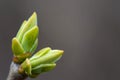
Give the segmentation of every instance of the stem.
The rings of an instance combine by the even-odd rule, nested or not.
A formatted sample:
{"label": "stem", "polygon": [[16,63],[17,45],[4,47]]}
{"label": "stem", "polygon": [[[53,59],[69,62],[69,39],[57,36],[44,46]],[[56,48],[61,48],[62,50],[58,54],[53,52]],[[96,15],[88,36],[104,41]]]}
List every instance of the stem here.
{"label": "stem", "polygon": [[9,74],[8,75],[7,80],[25,80],[27,77],[27,75],[23,74],[21,74],[18,72],[19,64],[17,64],[13,62],[12,61],[10,68]]}

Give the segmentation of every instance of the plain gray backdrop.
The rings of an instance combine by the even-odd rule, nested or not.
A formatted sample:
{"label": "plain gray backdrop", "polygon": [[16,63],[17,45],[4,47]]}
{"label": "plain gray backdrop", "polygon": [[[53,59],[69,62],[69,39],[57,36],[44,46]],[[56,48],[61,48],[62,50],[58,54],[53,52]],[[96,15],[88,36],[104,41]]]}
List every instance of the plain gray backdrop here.
{"label": "plain gray backdrop", "polygon": [[[62,49],[65,51],[65,52],[63,56],[59,62],[58,60],[57,66],[53,71],[46,73],[42,74],[34,80],[37,80],[120,80],[120,4],[119,6],[120,2],[119,0],[0,0],[0,80],[6,80],[7,74],[8,76],[9,66],[10,64],[12,59],[11,42],[12,39],[16,34],[23,20],[28,19],[31,14],[35,11],[37,12],[38,16],[38,23],[40,30],[39,41],[39,45],[37,49],[38,50],[44,47],[51,46],[54,50],[55,48]],[[28,80],[33,80],[33,79],[28,78]]]}

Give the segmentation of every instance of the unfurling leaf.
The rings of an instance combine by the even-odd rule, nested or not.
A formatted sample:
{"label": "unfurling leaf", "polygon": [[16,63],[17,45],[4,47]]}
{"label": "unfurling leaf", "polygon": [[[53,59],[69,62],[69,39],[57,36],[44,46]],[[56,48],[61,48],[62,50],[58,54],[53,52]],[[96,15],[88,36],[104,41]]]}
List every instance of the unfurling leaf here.
{"label": "unfurling leaf", "polygon": [[62,50],[52,50],[45,55],[39,58],[38,56],[38,58],[34,60],[30,60],[32,67],[35,67],[41,64],[45,64],[52,63],[56,61],[62,56],[63,52]]}
{"label": "unfurling leaf", "polygon": [[18,40],[16,39],[18,38],[13,38],[12,43],[12,50],[15,56],[19,55],[24,53],[24,50],[22,46]]}
{"label": "unfurling leaf", "polygon": [[52,64],[42,64],[32,69],[32,73],[35,74],[39,74],[45,72],[47,72],[55,68],[56,64],[54,63],[50,63]]}
{"label": "unfurling leaf", "polygon": [[20,30],[18,32],[17,37],[20,42],[21,42],[24,35],[28,30],[37,25],[37,16],[35,12],[34,12],[32,16],[28,19],[29,20],[24,23],[23,22],[23,26],[21,26]]}
{"label": "unfurling leaf", "polygon": [[38,38],[37,38],[32,47],[30,51],[32,53],[35,51],[38,45]]}
{"label": "unfurling leaf", "polygon": [[50,47],[45,47],[47,48],[44,48],[39,51],[30,58],[30,60],[34,60],[37,59],[42,56],[48,53],[51,49]]}
{"label": "unfurling leaf", "polygon": [[37,26],[34,27],[27,31],[24,35],[21,43],[23,47],[26,52],[29,52],[34,44],[34,43],[36,40],[38,36],[38,33],[39,31]]}

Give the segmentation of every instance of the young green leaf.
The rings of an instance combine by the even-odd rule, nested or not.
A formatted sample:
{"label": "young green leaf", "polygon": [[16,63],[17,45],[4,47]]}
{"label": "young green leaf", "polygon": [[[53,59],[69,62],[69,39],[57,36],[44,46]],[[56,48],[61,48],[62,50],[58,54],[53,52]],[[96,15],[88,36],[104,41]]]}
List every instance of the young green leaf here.
{"label": "young green leaf", "polygon": [[24,25],[21,29],[19,35],[17,37],[21,44],[21,42],[23,37],[26,32],[30,29],[36,25],[37,25],[37,16],[35,12],[33,14]]}
{"label": "young green leaf", "polygon": [[45,72],[47,72],[55,68],[56,64],[54,63],[50,63],[52,64],[42,64],[32,69],[32,74],[39,74]]}
{"label": "young green leaf", "polygon": [[12,41],[12,50],[15,56],[19,55],[24,53],[24,49],[23,49],[21,44],[20,43],[17,39],[18,38],[13,38]]}
{"label": "young green leaf", "polygon": [[63,52],[62,50],[51,50],[50,52],[40,58],[34,60],[30,60],[30,61],[32,68],[33,68],[41,64],[46,64],[55,62],[57,60],[62,56]]}
{"label": "young green leaf", "polygon": [[27,22],[28,21],[24,20],[16,36],[16,37],[19,41],[20,36],[19,36],[24,27],[24,26]]}
{"label": "young green leaf", "polygon": [[31,75],[31,70],[32,70],[30,62],[28,58],[21,64],[20,68],[22,68],[23,72],[24,72],[28,75]]}
{"label": "young green leaf", "polygon": [[23,47],[26,52],[30,52],[31,49],[34,44],[35,40],[37,39],[39,30],[37,26],[34,27],[27,31],[23,37],[22,44]]}
{"label": "young green leaf", "polygon": [[31,49],[30,52],[33,53],[36,49],[38,45],[38,37],[35,42],[34,43],[34,44]]}
{"label": "young green leaf", "polygon": [[34,54],[32,58],[30,58],[30,60],[34,60],[39,58],[44,55],[48,53],[51,49],[50,47],[45,47],[47,48],[44,48],[39,51],[35,54]]}

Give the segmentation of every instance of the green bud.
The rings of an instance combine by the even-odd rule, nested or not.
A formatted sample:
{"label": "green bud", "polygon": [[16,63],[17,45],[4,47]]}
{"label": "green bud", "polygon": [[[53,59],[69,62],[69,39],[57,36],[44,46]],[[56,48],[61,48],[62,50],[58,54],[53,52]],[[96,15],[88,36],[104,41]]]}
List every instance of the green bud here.
{"label": "green bud", "polygon": [[12,43],[12,50],[14,54],[13,62],[14,60],[14,62],[19,64],[20,65],[18,71],[20,72],[18,73],[24,74],[24,73],[31,77],[35,77],[40,74],[46,72],[47,72],[55,68],[56,64],[55,62],[59,60],[61,57],[64,51],[62,50],[53,50],[49,47],[44,48],[39,51],[31,57],[32,53],[36,50],[38,43],[38,37],[39,29],[37,25],[37,16],[35,12],[34,12],[32,16],[27,20],[24,21],[21,26],[15,38],[13,38]]}
{"label": "green bud", "polygon": [[29,18],[27,22],[23,23],[23,27],[22,25],[20,29],[18,32],[17,37],[20,42],[21,42],[24,35],[27,31],[36,25],[37,25],[37,16],[35,12],[34,12],[32,16]]}
{"label": "green bud", "polygon": [[47,47],[48,48],[44,48],[39,51],[29,59],[26,59],[20,66],[21,69],[19,69],[25,72],[25,73],[31,77],[35,77],[39,74],[50,71],[51,70],[55,68],[56,64],[55,62],[58,60],[59,60],[63,53],[63,50],[51,50],[51,48]]}
{"label": "green bud", "polygon": [[24,20],[15,38],[13,38],[12,43],[12,50],[14,54],[14,56],[13,61],[17,63],[20,63],[25,60],[25,59],[30,57],[33,52],[34,52],[37,47],[38,43],[38,37],[39,29],[37,25],[37,14],[34,12],[31,17],[27,20]]}

